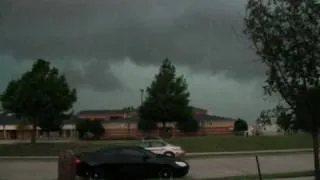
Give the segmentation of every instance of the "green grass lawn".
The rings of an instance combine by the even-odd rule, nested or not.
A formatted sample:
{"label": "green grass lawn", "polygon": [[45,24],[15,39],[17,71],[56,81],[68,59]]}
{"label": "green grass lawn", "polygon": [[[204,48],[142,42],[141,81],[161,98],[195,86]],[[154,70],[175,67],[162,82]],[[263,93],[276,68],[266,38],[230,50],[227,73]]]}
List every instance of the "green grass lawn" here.
{"label": "green grass lawn", "polygon": [[[310,136],[304,135],[295,135],[293,136],[254,136],[250,137],[228,136],[213,136],[201,137],[183,138],[179,138],[168,140],[170,143],[182,146],[187,152],[219,152],[234,151],[257,150],[287,149],[306,148],[312,148],[312,141]],[[55,156],[65,149],[72,149],[76,152],[90,151],[116,144],[133,144],[137,141],[127,141],[114,143],[114,141],[101,141],[89,142],[70,143],[43,143],[31,144],[27,143],[11,144],[6,144],[0,145],[0,156]]]}
{"label": "green grass lawn", "polygon": [[168,141],[172,143],[180,145],[185,148],[187,152],[216,152],[235,151],[258,150],[286,149],[307,148],[312,148],[312,141],[311,136],[307,135],[295,135],[293,136],[252,136],[248,137],[234,136],[209,136],[203,137],[183,138],[175,139]]}

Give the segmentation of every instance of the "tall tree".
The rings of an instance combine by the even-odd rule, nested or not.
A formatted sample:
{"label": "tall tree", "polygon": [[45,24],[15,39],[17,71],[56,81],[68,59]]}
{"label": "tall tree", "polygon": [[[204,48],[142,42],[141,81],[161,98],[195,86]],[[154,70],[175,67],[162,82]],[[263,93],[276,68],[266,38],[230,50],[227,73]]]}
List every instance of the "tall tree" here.
{"label": "tall tree", "polygon": [[41,121],[38,122],[38,126],[41,128],[41,131],[46,133],[48,138],[51,131],[61,131],[63,124],[62,120],[65,120],[69,118],[66,114],[60,114],[63,112],[57,112],[49,113],[49,112],[46,114],[42,114],[40,118],[41,118]]}
{"label": "tall tree", "polygon": [[[296,119],[296,124],[300,129],[304,131],[311,132],[312,134],[319,133],[320,121],[320,115],[319,111],[320,107],[320,87],[315,87],[311,88],[307,88],[309,89],[304,93],[300,95],[297,99],[296,116],[295,121]],[[315,138],[313,138],[314,144],[318,144],[319,143],[319,139]],[[312,136],[316,136],[318,135],[314,135]]]}
{"label": "tall tree", "polygon": [[[76,129],[78,132],[79,138],[82,139],[99,139],[104,135],[105,131],[105,130],[100,120],[79,119],[78,119],[78,121],[76,124]],[[93,136],[94,137],[89,137],[89,134],[92,134]]]}
{"label": "tall tree", "polygon": [[285,133],[290,134],[294,131],[296,131],[295,115],[293,113],[290,108],[283,107],[285,106],[283,105],[277,105],[276,108],[273,109],[274,116],[276,119],[276,123]]}
{"label": "tall tree", "polygon": [[238,118],[234,123],[234,131],[236,132],[240,132],[247,131],[248,129],[248,125],[246,121],[240,118]]}
{"label": "tall tree", "polygon": [[262,110],[259,115],[259,116],[256,121],[258,125],[259,124],[264,125],[268,125],[272,124],[273,114],[272,115],[272,110]]}
{"label": "tall tree", "polygon": [[[165,127],[167,122],[175,122],[182,121],[190,119],[191,112],[192,110],[189,106],[189,94],[186,81],[183,76],[177,76],[175,66],[166,58],[162,63],[158,73],[155,76],[155,78],[150,85],[146,90],[147,96],[143,103],[139,109],[140,118],[144,120],[142,122],[148,121],[159,122]],[[154,127],[150,125],[142,127]],[[151,122],[147,124],[152,124]]]}
{"label": "tall tree", "polygon": [[[27,118],[32,125],[32,131],[31,142],[36,143],[36,136],[37,126],[40,124],[52,124],[55,117],[63,112],[68,111],[76,100],[76,90],[69,87],[69,86],[64,75],[59,73],[58,69],[54,67],[51,67],[49,62],[41,59],[38,59],[33,65],[31,70],[26,72],[20,78],[10,82],[0,98],[3,108],[8,111],[15,113],[18,117]],[[48,117],[49,114],[52,117],[46,118],[42,117]]]}
{"label": "tall tree", "polygon": [[[262,61],[267,67],[267,78],[265,88],[266,93],[270,95],[279,95],[285,100],[287,104],[294,113],[307,114],[315,113],[309,108],[302,108],[302,106],[297,106],[299,97],[303,96],[307,96],[310,88],[315,88],[319,87],[320,79],[320,35],[320,7],[314,1],[308,0],[249,0],[246,9],[245,25],[246,27],[245,32],[249,37],[253,43],[255,51]],[[307,118],[299,119],[304,123],[298,123],[298,128],[302,128],[311,133],[313,139],[315,175],[317,180],[320,180],[319,165],[319,149],[318,139],[319,129],[317,121],[320,119],[315,119],[316,115],[311,115]],[[303,124],[315,124],[313,128],[304,128]],[[300,118],[294,118],[297,120]]]}
{"label": "tall tree", "polygon": [[19,123],[16,125],[16,129],[19,133],[20,131],[22,135],[22,139],[24,139],[25,131],[28,130],[28,125],[30,125],[30,124],[27,119],[20,119]]}

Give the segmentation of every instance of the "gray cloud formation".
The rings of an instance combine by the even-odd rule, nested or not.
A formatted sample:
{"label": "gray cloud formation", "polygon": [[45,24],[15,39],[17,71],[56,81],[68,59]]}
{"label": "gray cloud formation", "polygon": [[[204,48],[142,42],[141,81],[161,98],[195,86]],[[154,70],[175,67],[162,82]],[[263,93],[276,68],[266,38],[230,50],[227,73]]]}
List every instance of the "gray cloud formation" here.
{"label": "gray cloud formation", "polygon": [[156,0],[110,0],[106,1],[98,0],[70,0],[66,1],[60,0],[31,0],[25,1],[1,0],[2,21],[0,25],[0,53],[12,56],[18,60],[42,58],[66,60],[70,57],[78,63],[87,61],[93,58],[99,60],[81,71],[69,66],[65,69],[72,80],[78,84],[88,85],[101,90],[108,88],[112,82],[116,84],[111,89],[122,87],[108,68],[110,64],[126,57],[130,57],[135,63],[142,65],[158,65],[163,58],[167,57],[178,64],[185,65],[196,71],[209,71],[214,74],[224,72],[233,79],[246,81],[261,75],[261,65],[253,61],[255,57],[249,48],[248,42],[238,37],[236,33],[241,34],[245,0],[235,0],[231,1],[219,0],[177,0],[173,1],[167,0],[162,1]]}
{"label": "gray cloud formation", "polygon": [[111,91],[121,89],[126,89],[125,85],[121,84],[118,78],[111,72],[110,67],[107,61],[91,60],[80,66],[80,67],[76,65],[77,61],[66,61],[64,65],[60,65],[63,72],[65,73],[68,80],[73,87],[82,88],[90,88],[96,91],[100,92]]}

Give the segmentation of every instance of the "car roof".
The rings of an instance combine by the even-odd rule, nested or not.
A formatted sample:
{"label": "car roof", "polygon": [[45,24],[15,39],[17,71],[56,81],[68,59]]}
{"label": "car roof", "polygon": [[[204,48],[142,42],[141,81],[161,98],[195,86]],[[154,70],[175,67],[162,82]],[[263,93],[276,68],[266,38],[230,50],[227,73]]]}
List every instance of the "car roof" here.
{"label": "car roof", "polygon": [[160,142],[168,144],[167,143],[167,142],[161,139],[146,139],[148,140],[144,140],[144,142]]}

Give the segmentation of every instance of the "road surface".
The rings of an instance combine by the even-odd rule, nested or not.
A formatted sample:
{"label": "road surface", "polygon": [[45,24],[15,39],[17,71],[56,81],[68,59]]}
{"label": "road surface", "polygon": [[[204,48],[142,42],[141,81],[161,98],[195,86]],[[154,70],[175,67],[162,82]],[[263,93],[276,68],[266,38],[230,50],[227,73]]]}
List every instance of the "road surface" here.
{"label": "road surface", "polygon": [[[192,159],[188,160],[191,167],[189,174],[192,178],[196,179],[216,177],[236,176],[240,175],[257,174],[257,169],[255,157],[244,156],[242,157],[232,157],[220,157],[197,159]],[[57,173],[57,162],[54,160],[0,160],[0,180],[52,180],[56,179]],[[313,159],[311,153],[302,153],[298,154],[278,155],[267,155],[259,157],[262,173],[277,173],[299,171],[303,171],[312,170],[313,166]]]}
{"label": "road surface", "polygon": [[298,178],[289,178],[275,179],[276,180],[313,180],[316,178],[312,177],[300,177]]}

